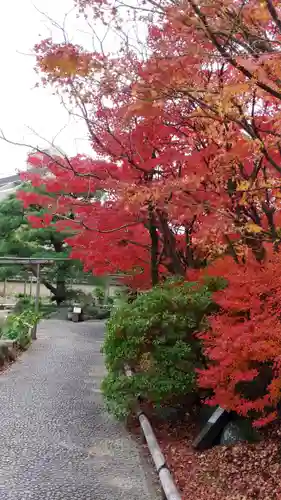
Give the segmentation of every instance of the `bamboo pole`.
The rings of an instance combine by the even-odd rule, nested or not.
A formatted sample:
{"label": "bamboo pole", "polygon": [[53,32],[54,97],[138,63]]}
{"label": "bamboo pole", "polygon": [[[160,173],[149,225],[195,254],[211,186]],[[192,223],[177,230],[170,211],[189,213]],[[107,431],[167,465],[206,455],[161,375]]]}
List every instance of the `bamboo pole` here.
{"label": "bamboo pole", "polygon": [[[138,404],[137,407],[138,411],[137,415],[145,438],[147,443],[148,448],[152,457],[163,491],[167,500],[181,500],[180,494],[174,482],[170,472],[166,464],[166,462],[155,435],[151,425],[148,419],[144,413],[140,409]],[[133,373],[129,367],[125,367],[125,372],[128,377],[133,376]]]}

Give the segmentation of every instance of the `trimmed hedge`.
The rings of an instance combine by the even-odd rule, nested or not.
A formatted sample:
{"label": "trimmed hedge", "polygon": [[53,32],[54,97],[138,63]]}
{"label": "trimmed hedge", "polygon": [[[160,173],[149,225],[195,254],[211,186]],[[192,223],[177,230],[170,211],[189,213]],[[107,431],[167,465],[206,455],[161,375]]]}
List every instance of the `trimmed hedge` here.
{"label": "trimmed hedge", "polygon": [[[168,282],[161,286],[157,286],[148,292],[138,296],[132,303],[123,305],[112,316],[107,324],[107,330],[103,350],[105,357],[108,373],[102,384],[102,389],[108,410],[118,418],[125,418],[133,411],[136,398],[140,395],[147,401],[157,406],[166,405],[175,405],[185,397],[191,401],[197,397],[197,392],[195,369],[201,367],[204,363],[200,343],[194,334],[205,328],[207,315],[215,311],[216,307],[212,299],[212,292],[225,284],[213,279],[202,285],[180,281]],[[130,365],[135,374],[129,378],[124,375],[124,364]]]}

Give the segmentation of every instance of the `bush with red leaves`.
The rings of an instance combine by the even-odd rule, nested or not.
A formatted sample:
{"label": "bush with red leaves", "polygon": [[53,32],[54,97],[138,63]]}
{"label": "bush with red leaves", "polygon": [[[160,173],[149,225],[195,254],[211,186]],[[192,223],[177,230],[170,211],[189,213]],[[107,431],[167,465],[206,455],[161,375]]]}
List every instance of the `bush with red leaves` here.
{"label": "bush with red leaves", "polygon": [[210,329],[199,335],[202,340],[205,356],[209,360],[207,368],[199,372],[199,386],[213,390],[213,396],[208,403],[220,405],[226,409],[233,410],[242,416],[249,416],[255,419],[255,425],[260,426],[264,425],[275,419],[277,415],[277,406],[280,400],[281,380],[281,254],[268,247],[266,261],[261,264],[251,255],[244,265],[235,264],[231,258],[225,258],[221,261],[217,261],[208,272],[213,275],[222,275],[228,280],[228,287],[224,290],[215,293],[215,299],[221,308],[220,313],[210,318]]}

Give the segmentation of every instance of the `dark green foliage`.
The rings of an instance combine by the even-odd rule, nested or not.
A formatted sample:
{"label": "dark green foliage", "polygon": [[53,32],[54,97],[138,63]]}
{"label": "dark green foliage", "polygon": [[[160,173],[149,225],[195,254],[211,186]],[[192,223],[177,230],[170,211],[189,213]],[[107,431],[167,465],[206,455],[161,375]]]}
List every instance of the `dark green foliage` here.
{"label": "dark green foliage", "polygon": [[110,318],[111,312],[112,311],[108,308],[104,307],[98,309],[95,319],[102,320],[104,320]]}
{"label": "dark green foliage", "polygon": [[[42,216],[44,212],[38,206],[32,206],[25,210],[21,202],[14,193],[0,202],[0,256],[12,256],[28,258],[51,258],[67,259],[69,255],[69,249],[63,240],[69,235],[66,233],[57,232],[54,226],[34,228],[28,223],[28,216]],[[62,260],[51,266],[41,266],[41,282],[50,290],[58,304],[65,300],[68,282],[80,271],[81,266],[73,260]],[[30,275],[36,276],[36,266],[31,265],[25,266],[10,265],[12,266],[0,266],[0,280],[17,276],[26,281]],[[21,189],[29,192],[38,190],[27,184]]]}
{"label": "dark green foliage", "polygon": [[108,307],[112,307],[114,305],[114,301],[113,297],[109,296],[108,296],[106,300],[106,304]]}
{"label": "dark green foliage", "polygon": [[[147,293],[140,295],[131,303],[122,305],[112,316],[108,322],[106,336],[103,348],[108,374],[103,382],[102,388],[108,408],[117,417],[125,417],[133,408],[136,398],[140,395],[146,400],[157,405],[175,404],[184,397],[197,392],[196,383],[195,368],[202,366],[203,360],[200,344],[194,333],[203,329],[206,324],[206,316],[214,310],[215,306],[212,299],[213,282],[211,287],[194,283],[178,282],[169,282],[162,286],[157,286]],[[131,378],[127,378],[124,374],[124,364],[128,364],[135,372]]]}

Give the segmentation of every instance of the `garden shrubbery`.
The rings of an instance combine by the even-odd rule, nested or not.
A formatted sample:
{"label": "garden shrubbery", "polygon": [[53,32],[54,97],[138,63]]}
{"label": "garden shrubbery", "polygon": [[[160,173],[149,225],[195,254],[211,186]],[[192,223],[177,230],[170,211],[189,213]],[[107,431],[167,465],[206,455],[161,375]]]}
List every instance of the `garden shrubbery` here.
{"label": "garden shrubbery", "polygon": [[68,301],[71,305],[71,309],[74,302],[78,304],[83,308],[84,318],[93,319],[97,319],[101,320],[109,318],[114,301],[111,297],[106,297],[103,288],[96,288],[93,293],[86,293],[78,289],[69,291]]}
{"label": "garden shrubbery", "polygon": [[[34,297],[22,296],[18,296],[18,299],[15,306],[13,310],[14,313],[19,314],[27,310],[31,311],[35,309],[35,301]],[[51,314],[57,310],[57,305],[52,302],[43,302],[41,298],[39,300],[39,309],[41,316],[46,318],[50,316]]]}
{"label": "garden shrubbery", "polygon": [[35,313],[33,309],[27,309],[20,313],[10,314],[7,318],[5,324],[3,325],[2,336],[3,339],[17,340],[18,344],[21,349],[26,349],[31,341],[31,328],[33,328],[40,319],[40,315]]}
{"label": "garden shrubbery", "polygon": [[[212,291],[222,287],[223,283],[211,278],[208,283],[200,284],[175,281],[154,288],[148,292],[138,296],[132,303],[122,305],[112,316],[108,322],[106,336],[103,349],[105,356],[108,373],[103,382],[102,387],[108,409],[118,418],[126,417],[132,410],[136,400],[140,394],[145,401],[158,405],[164,405],[175,404],[184,397],[195,398],[198,393],[195,369],[204,366],[200,342],[194,334],[205,328],[207,315],[213,312],[217,308],[212,299]],[[124,373],[124,364],[129,365],[134,373],[129,379]]]}

